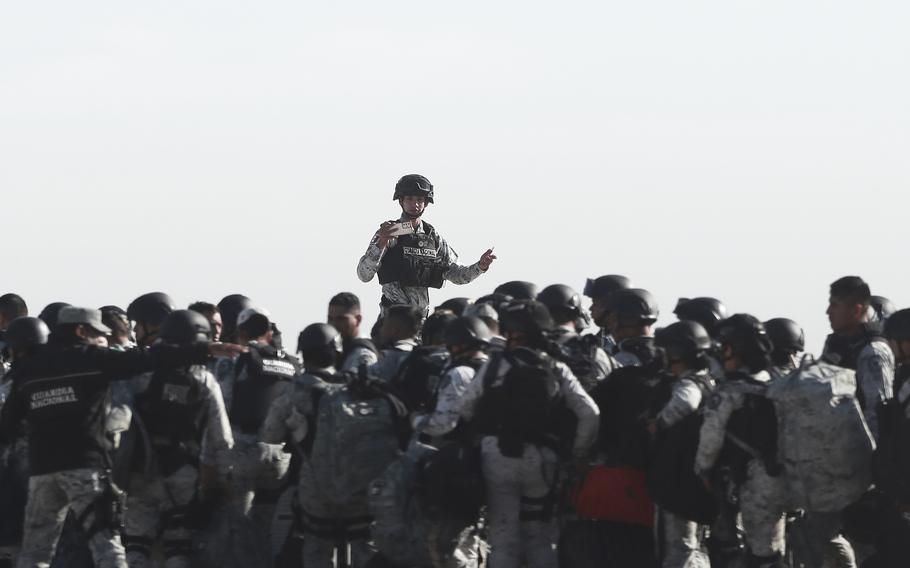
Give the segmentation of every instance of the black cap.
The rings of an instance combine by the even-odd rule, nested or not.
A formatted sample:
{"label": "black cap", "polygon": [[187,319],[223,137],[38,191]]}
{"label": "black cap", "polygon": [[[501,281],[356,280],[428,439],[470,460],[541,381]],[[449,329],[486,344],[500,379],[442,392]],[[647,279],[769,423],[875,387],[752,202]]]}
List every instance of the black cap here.
{"label": "black cap", "polygon": [[217,305],[222,317],[223,329],[222,336],[229,339],[237,327],[237,319],[240,313],[253,306],[252,300],[247,296],[240,294],[231,294],[224,297]]}

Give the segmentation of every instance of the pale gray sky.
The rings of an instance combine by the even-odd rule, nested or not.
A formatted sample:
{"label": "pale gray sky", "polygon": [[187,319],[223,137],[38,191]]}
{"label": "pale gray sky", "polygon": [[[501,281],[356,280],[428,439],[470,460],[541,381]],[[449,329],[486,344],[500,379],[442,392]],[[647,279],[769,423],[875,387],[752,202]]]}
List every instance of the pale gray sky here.
{"label": "pale gray sky", "polygon": [[183,303],[242,291],[270,310],[289,335],[325,315],[325,302],[338,290],[360,294],[370,321],[375,317],[380,285],[359,283],[353,270],[377,224],[399,213],[390,196],[396,179],[404,173],[424,173],[437,187],[437,204],[426,214],[469,264],[492,244],[500,258],[487,275],[467,287],[448,286],[433,295],[434,304],[454,295],[478,296],[509,279],[582,286],[586,276],[623,272],[659,296],[667,323],[678,296],[716,295],[734,311],[795,318],[804,325],[815,350],[824,338],[827,285],[839,275],[858,273],[902,307],[910,303],[904,247],[910,148],[910,4],[903,2],[699,2],[232,2],[200,0],[192,2],[6,2],[0,9],[0,173],[5,251],[0,291],[18,291],[36,311],[49,301],[125,305],[140,293],[162,289]]}

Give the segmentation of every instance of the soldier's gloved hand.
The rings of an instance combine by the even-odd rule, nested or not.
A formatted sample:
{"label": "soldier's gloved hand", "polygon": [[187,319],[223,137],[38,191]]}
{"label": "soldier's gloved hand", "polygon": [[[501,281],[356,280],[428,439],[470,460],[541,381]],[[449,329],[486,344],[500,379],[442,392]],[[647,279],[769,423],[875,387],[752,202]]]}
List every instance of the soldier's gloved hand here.
{"label": "soldier's gloved hand", "polygon": [[480,269],[485,272],[497,257],[493,252],[493,248],[492,247],[486,251],[485,251],[478,262]]}
{"label": "soldier's gloved hand", "polygon": [[229,343],[219,343],[210,343],[208,347],[209,354],[214,357],[224,357],[231,358],[242,353],[248,352],[248,347]]}

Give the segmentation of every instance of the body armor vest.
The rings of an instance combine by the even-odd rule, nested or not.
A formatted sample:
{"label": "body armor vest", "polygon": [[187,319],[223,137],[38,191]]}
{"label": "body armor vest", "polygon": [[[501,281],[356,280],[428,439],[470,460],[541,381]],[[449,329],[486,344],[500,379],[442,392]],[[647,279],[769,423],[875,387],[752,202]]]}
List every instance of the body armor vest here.
{"label": "body armor vest", "polygon": [[272,401],[280,394],[283,387],[282,382],[292,380],[298,372],[299,364],[292,357],[268,345],[251,344],[249,352],[241,355],[236,364],[238,380],[235,384],[230,414],[232,424],[242,432],[248,434],[256,434],[265,419]]}
{"label": "body armor vest", "polygon": [[378,272],[379,284],[396,282],[403,286],[414,286],[436,288],[442,288],[445,273],[450,263],[447,248],[442,246],[442,241],[435,229],[428,223],[422,222],[424,232],[417,232],[397,237],[394,246],[390,246],[385,252]]}

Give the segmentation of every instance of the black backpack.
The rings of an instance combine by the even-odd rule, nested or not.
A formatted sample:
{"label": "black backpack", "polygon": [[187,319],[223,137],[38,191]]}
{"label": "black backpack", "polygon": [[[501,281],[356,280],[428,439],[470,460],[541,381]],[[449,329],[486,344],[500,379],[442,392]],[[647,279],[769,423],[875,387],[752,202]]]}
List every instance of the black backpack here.
{"label": "black backpack", "polygon": [[650,460],[649,449],[650,435],[646,427],[647,421],[655,416],[661,402],[666,399],[658,374],[651,368],[639,366],[617,368],[606,381],[601,382],[590,394],[600,410],[600,423],[597,446],[609,465],[618,465],[640,469],[646,468]]}
{"label": "black backpack", "polygon": [[444,348],[432,346],[418,346],[411,353],[402,363],[395,377],[390,381],[394,391],[411,412],[423,412],[432,411],[435,406],[439,383],[449,365],[451,357],[448,351]]}
{"label": "black backpack", "polygon": [[476,521],[485,502],[485,485],[481,465],[480,447],[476,445],[454,442],[442,446],[438,451],[429,453],[418,462],[416,490],[425,513],[431,518],[453,518],[470,522]]}
{"label": "black backpack", "polygon": [[[699,410],[687,416],[672,426],[659,430],[654,443],[650,466],[646,476],[648,489],[654,502],[663,508],[683,518],[702,524],[711,524],[717,515],[716,503],[712,493],[707,490],[699,477],[695,474],[694,466],[704,414]],[[702,408],[711,390],[710,384],[698,377],[694,379],[702,393]]]}
{"label": "black backpack", "polygon": [[906,417],[907,408],[910,403],[910,397],[902,402],[896,397],[878,403],[877,410],[879,425],[879,439],[873,458],[873,469],[876,487],[893,499],[901,503],[910,502],[910,419]]}
{"label": "black backpack", "polygon": [[[777,458],[778,427],[776,410],[772,401],[763,394],[753,393],[746,393],[742,407],[732,412],[727,424],[725,443],[718,462],[730,468],[733,479],[738,485],[746,480],[748,463],[753,459],[761,459],[768,474],[775,477],[782,473],[782,467]],[[734,376],[726,380],[743,380],[755,383],[754,379],[747,375]]]}

